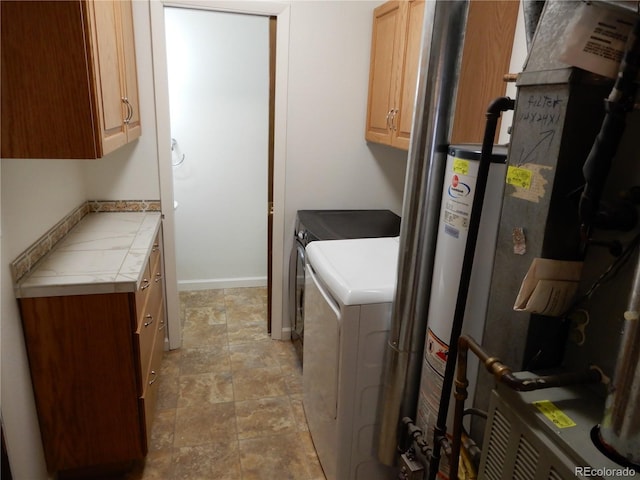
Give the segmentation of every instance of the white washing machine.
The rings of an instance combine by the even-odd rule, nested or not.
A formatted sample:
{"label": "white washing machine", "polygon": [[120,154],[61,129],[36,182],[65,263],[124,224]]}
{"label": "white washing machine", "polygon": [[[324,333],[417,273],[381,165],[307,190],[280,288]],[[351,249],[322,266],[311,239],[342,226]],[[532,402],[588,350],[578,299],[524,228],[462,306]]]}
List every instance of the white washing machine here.
{"label": "white washing machine", "polygon": [[307,269],[305,305],[305,359],[303,367],[304,406],[311,436],[327,480],[387,480],[395,477],[395,471],[377,461],[375,451],[377,428],[377,417],[382,380],[384,351],[387,343],[396,284],[399,238],[380,238],[316,241],[307,246]]}

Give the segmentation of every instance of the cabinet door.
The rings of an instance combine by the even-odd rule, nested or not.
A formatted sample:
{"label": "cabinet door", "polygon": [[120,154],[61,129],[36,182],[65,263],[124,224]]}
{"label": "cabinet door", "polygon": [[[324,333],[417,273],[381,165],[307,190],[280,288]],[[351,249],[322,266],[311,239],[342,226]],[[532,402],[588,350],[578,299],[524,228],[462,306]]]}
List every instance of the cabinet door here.
{"label": "cabinet door", "polygon": [[0,157],[5,158],[96,158],[98,154],[99,123],[97,119],[93,86],[90,81],[92,76],[91,57],[84,48],[92,41],[87,34],[87,20],[81,4],[76,2],[1,1],[0,5],[1,90],[1,121]]}
{"label": "cabinet door", "polygon": [[20,304],[29,361],[44,450],[49,471],[71,470],[134,460],[144,457],[144,439],[141,431],[131,324],[132,306],[126,293],[20,299]]}
{"label": "cabinet door", "polygon": [[391,144],[391,121],[395,104],[398,69],[402,67],[401,59],[403,52],[403,46],[399,35],[406,18],[405,2],[391,1],[376,8],[374,12],[369,83],[369,95],[365,138],[370,141]]}
{"label": "cabinet door", "polygon": [[483,141],[487,109],[492,100],[505,94],[506,86],[503,80],[503,74],[508,73],[519,5],[519,2],[472,0],[469,5],[469,9],[463,49],[462,63],[459,78],[454,120],[451,138],[451,143],[479,143]]}
{"label": "cabinet door", "polygon": [[98,109],[102,133],[102,155],[106,154],[126,143],[126,127],[123,121],[125,114],[126,107],[123,102],[122,92],[124,88],[121,82],[121,73],[119,46],[119,9],[114,1],[102,0],[88,4],[93,27],[93,35],[94,43],[93,47],[96,88],[98,92]]}
{"label": "cabinet door", "polygon": [[127,131],[127,142],[139,137],[141,133],[140,112],[139,106],[137,74],[132,6],[131,0],[124,0],[119,2],[121,23],[122,27],[122,46],[121,50],[123,59],[122,63],[124,72],[124,97],[126,100],[129,117],[126,123]]}
{"label": "cabinet door", "polygon": [[405,44],[402,73],[402,77],[399,83],[400,90],[398,94],[397,111],[393,117],[393,137],[392,144],[397,147],[408,150],[410,142],[410,138],[413,116],[421,47],[425,3],[421,0],[408,3],[406,27],[403,33],[403,40]]}

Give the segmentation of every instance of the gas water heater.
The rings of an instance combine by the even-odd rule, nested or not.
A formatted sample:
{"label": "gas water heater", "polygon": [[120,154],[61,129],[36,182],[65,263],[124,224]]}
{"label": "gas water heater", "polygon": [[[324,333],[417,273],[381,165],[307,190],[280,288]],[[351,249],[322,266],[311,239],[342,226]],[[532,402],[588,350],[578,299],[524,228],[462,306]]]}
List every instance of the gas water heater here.
{"label": "gas water heater", "polygon": [[[417,424],[427,434],[427,438],[433,438],[433,430],[436,423],[449,348],[450,338],[472,207],[481,152],[481,145],[455,145],[449,147],[444,180],[431,292],[429,306],[417,418]],[[494,145],[483,207],[464,321],[463,332],[481,339],[483,331],[488,294],[493,264],[496,239],[506,173],[507,147]],[[475,379],[478,366],[477,361],[469,366],[470,378]],[[441,471],[447,471],[446,460],[441,463]],[[473,384],[469,390],[474,391]]]}

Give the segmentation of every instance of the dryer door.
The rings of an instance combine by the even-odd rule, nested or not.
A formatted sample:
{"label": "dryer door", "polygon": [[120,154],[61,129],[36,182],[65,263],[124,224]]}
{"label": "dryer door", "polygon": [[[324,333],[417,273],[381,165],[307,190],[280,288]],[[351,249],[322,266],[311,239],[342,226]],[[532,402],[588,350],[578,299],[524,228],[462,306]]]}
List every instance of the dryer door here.
{"label": "dryer door", "polygon": [[310,264],[306,264],[305,299],[304,305],[305,317],[305,345],[303,377],[304,406],[312,439],[323,469],[328,480],[335,480],[337,456],[337,414],[339,363],[339,352],[341,321],[341,313],[336,303],[325,290]]}

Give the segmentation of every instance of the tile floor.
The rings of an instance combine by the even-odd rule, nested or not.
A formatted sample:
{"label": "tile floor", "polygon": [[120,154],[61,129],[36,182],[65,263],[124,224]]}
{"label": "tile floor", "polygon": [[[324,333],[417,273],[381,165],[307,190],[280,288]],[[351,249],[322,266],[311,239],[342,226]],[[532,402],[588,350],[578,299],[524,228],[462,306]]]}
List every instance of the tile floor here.
{"label": "tile floor", "polygon": [[129,480],[261,480],[325,480],[310,438],[302,405],[302,372],[290,341],[272,341],[266,332],[266,288],[240,288],[234,289],[182,292],[180,296],[183,325],[183,345],[181,349],[165,353],[160,378],[159,395],[149,453],[146,462],[128,476]]}

